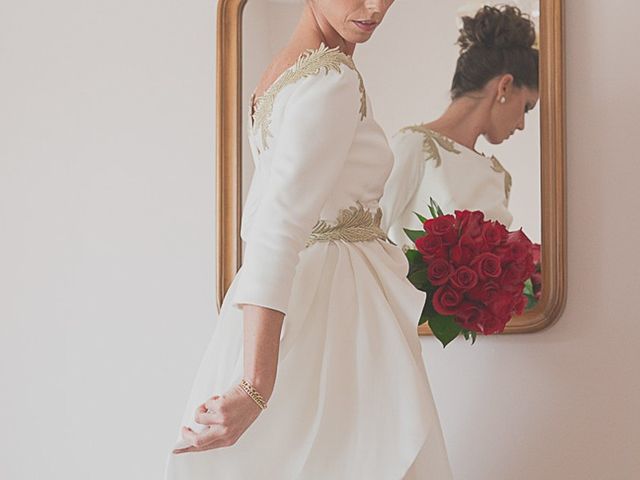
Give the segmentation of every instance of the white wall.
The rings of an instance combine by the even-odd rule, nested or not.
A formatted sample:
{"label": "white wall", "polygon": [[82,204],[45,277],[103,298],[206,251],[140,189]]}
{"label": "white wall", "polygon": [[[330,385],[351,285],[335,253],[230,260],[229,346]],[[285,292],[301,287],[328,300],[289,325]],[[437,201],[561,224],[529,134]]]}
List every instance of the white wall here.
{"label": "white wall", "polygon": [[[195,370],[215,323],[214,276],[214,2],[62,0],[58,2],[0,0],[0,377],[3,389],[0,398],[0,479],[124,479],[161,478],[166,454],[174,438]],[[569,296],[565,313],[554,327],[536,334],[482,338],[472,347],[457,341],[443,351],[431,337],[423,338],[424,354],[457,479],[492,480],[584,479],[631,480],[640,477],[640,384],[638,376],[640,334],[634,302],[640,229],[636,224],[638,202],[634,192],[640,172],[633,140],[640,103],[635,89],[640,77],[640,56],[634,53],[639,5],[630,1],[567,0],[569,263]]]}
{"label": "white wall", "polygon": [[51,2],[38,0],[0,1],[0,376],[2,387],[0,398],[0,476],[3,480],[160,479],[165,455],[175,436],[191,382],[215,318],[214,225],[214,115],[215,5],[212,1],[62,0]]}

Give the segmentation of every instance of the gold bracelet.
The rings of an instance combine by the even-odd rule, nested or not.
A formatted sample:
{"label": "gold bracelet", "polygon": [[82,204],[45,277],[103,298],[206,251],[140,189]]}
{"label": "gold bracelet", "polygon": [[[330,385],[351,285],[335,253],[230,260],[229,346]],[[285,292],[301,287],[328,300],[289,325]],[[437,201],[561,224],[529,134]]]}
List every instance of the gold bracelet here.
{"label": "gold bracelet", "polygon": [[243,378],[240,383],[240,387],[257,403],[259,407],[263,410],[267,408],[267,404],[261,395],[248,381]]}

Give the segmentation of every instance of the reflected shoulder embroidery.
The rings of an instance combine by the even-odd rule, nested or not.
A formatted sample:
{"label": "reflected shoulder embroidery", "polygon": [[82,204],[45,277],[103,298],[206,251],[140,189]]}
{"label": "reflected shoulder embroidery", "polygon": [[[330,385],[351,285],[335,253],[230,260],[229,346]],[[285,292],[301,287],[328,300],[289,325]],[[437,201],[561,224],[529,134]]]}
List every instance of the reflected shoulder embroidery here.
{"label": "reflected shoulder embroidery", "polygon": [[411,132],[422,134],[423,140],[422,149],[425,155],[425,161],[434,160],[436,168],[440,166],[442,162],[442,158],[440,154],[438,146],[443,149],[451,153],[460,154],[461,152],[455,148],[455,142],[452,140],[434,131],[429,129],[422,125],[412,125],[401,129],[398,133]]}
{"label": "reflected shoulder embroidery", "polygon": [[295,64],[288,68],[278,80],[273,84],[259,97],[255,101],[255,111],[253,117],[254,122],[253,127],[260,130],[263,149],[268,149],[268,140],[272,135],[270,130],[272,113],[275,99],[280,91],[286,86],[306,77],[317,75],[321,72],[327,73],[332,70],[340,72],[343,64],[357,73],[359,80],[359,89],[361,97],[361,102],[359,111],[361,120],[366,117],[366,95],[363,78],[356,67],[352,58],[339,50],[339,47],[329,49],[324,43],[317,49],[309,49],[299,57]]}
{"label": "reflected shoulder embroidery", "polygon": [[508,206],[508,202],[510,197],[510,193],[512,185],[512,178],[510,174],[498,160],[494,155],[490,159],[492,163],[491,168],[496,172],[504,174],[504,185],[505,201],[505,205]]}

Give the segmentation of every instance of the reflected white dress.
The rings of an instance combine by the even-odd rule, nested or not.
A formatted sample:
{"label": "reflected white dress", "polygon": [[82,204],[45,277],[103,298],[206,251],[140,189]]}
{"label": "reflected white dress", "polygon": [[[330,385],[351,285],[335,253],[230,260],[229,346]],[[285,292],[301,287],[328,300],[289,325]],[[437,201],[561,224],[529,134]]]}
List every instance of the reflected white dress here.
{"label": "reflected white dress", "polygon": [[512,181],[510,174],[494,156],[489,157],[468,148],[422,125],[403,127],[392,137],[390,142],[394,157],[394,166],[387,182],[380,203],[383,212],[382,227],[394,243],[405,248],[413,245],[402,228],[415,230],[423,228],[414,211],[430,219],[428,207],[430,196],[440,205],[444,213],[452,213],[456,210],[482,210],[487,219],[498,221],[509,228],[513,220],[509,208],[509,198]]}
{"label": "reflected white dress", "polygon": [[[305,53],[258,100],[249,139],[256,168],[242,217],[241,236],[247,242],[244,260],[224,299],[216,328],[198,371],[182,422],[196,430],[203,428],[192,419],[196,407],[212,395],[222,393],[241,380],[243,373],[243,303],[264,306],[285,312],[275,387],[268,406],[233,446],[200,452],[168,455],[166,467],[166,480],[243,479],[366,480],[449,480],[452,476],[440,422],[422,359],[417,324],[426,296],[407,281],[408,263],[401,249],[386,241],[380,226],[379,200],[394,160],[385,135],[374,119],[363,82],[350,56],[322,45]],[[184,446],[179,432],[176,446]]]}

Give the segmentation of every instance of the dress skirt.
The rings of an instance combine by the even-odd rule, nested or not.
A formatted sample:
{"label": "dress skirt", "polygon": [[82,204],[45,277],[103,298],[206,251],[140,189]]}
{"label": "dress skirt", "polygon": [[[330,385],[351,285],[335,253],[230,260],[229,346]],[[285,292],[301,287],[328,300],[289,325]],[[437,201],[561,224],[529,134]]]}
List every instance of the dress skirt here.
{"label": "dress skirt", "polygon": [[[407,279],[408,262],[400,248],[382,240],[357,242],[319,242],[301,251],[294,279],[289,308],[283,324],[276,381],[268,407],[232,446],[204,451],[167,455],[165,480],[235,480],[256,478],[286,480],[399,480],[403,479],[448,480],[452,477],[441,427],[422,358],[417,325],[426,294],[414,288]],[[236,285],[244,271],[240,268],[223,302],[217,324],[196,376],[182,423],[198,431],[203,428],[193,418],[196,407],[214,394],[221,394],[240,381],[243,375],[243,312],[231,304]],[[175,446],[186,446],[179,433]]]}

